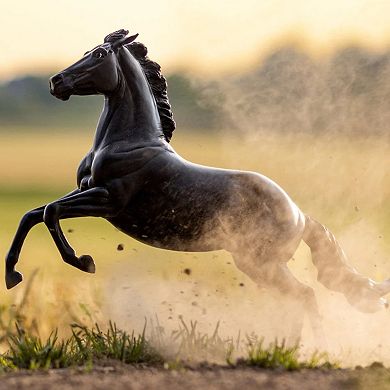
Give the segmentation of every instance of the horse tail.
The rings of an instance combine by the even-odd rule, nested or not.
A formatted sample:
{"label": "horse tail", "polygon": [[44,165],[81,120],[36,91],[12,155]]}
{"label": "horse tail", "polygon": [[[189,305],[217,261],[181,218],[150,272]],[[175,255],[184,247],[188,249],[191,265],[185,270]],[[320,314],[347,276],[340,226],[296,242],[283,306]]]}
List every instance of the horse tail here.
{"label": "horse tail", "polygon": [[382,296],[390,292],[390,280],[379,283],[361,275],[347,263],[347,259],[345,254],[335,237],[326,227],[305,214],[305,227],[303,235],[303,240],[310,248],[313,262],[318,271],[318,281],[330,290],[343,293],[349,302],[359,310],[365,312],[373,312],[378,310],[383,307],[387,307],[387,301]]}

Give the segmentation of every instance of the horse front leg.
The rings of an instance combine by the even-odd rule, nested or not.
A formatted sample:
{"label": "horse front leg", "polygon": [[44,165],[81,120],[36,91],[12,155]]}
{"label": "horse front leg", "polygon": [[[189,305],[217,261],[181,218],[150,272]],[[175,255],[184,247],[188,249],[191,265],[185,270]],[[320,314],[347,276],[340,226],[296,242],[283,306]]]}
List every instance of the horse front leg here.
{"label": "horse front leg", "polygon": [[111,217],[117,214],[118,206],[113,204],[108,191],[104,188],[98,187],[87,190],[66,198],[55,201],[47,205],[44,211],[43,219],[50,232],[55,243],[64,261],[69,264],[85,272],[91,273],[95,273],[95,265],[92,257],[88,255],[84,255],[77,257],[73,248],[71,247],[63,233],[59,223],[59,219],[91,216],[94,217]]}
{"label": "horse front leg", "polygon": [[[6,279],[6,285],[8,289],[12,288],[22,281],[23,277],[22,274],[16,271],[15,267],[18,261],[22,246],[30,230],[36,225],[43,222],[43,216],[46,205],[45,205],[29,211],[21,219],[17,230],[6,258],[6,271],[5,275]],[[62,199],[80,192],[81,190],[77,189],[61,198]]]}

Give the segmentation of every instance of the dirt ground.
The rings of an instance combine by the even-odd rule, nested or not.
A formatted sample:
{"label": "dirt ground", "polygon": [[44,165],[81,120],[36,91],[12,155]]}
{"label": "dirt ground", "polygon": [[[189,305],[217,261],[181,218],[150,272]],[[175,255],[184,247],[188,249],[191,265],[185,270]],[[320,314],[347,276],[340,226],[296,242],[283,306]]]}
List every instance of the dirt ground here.
{"label": "dirt ground", "polygon": [[84,369],[74,369],[52,370],[44,372],[26,372],[11,373],[0,376],[0,389],[14,390],[28,388],[29,390],[46,389],[64,390],[77,388],[78,390],[135,389],[168,389],[172,390],[179,389],[270,389],[274,390],[283,389],[319,389],[390,389],[390,370],[382,367],[375,367],[351,370],[304,370],[292,372],[241,367],[237,368],[208,366],[175,370],[161,368],[141,367],[113,364],[102,367],[96,367],[88,372]]}

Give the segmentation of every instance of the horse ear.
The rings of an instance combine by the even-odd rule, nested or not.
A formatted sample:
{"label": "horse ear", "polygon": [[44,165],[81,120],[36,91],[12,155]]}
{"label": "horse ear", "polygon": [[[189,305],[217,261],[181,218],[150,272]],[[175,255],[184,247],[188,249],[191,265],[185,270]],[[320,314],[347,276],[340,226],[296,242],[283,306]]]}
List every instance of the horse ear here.
{"label": "horse ear", "polygon": [[123,45],[124,45],[128,44],[132,42],[137,38],[139,34],[138,33],[129,37],[125,38],[122,44]]}
{"label": "horse ear", "polygon": [[138,33],[129,37],[125,37],[121,39],[114,42],[113,41],[112,48],[115,50],[124,45],[128,44],[132,42],[137,38],[139,34]]}

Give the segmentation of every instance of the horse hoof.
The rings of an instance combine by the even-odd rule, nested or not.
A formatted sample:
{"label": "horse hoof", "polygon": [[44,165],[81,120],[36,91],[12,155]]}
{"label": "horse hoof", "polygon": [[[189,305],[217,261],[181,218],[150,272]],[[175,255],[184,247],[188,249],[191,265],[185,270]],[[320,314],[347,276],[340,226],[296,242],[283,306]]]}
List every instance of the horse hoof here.
{"label": "horse hoof", "polygon": [[380,299],[372,300],[364,300],[357,302],[352,303],[350,302],[355,308],[361,312],[366,313],[374,313],[384,309],[388,309],[389,305],[388,301],[384,298],[378,298]]}
{"label": "horse hoof", "polygon": [[6,284],[7,289],[10,289],[14,287],[18,284],[23,280],[23,278],[22,274],[16,271],[9,271],[11,272],[6,272],[5,278]]}
{"label": "horse hoof", "polygon": [[96,269],[95,264],[93,258],[89,255],[83,255],[79,257],[80,267],[81,270],[85,272],[91,273],[95,273]]}
{"label": "horse hoof", "polygon": [[388,279],[380,283],[377,283],[375,286],[376,291],[382,296],[388,294],[390,291],[390,279]]}

